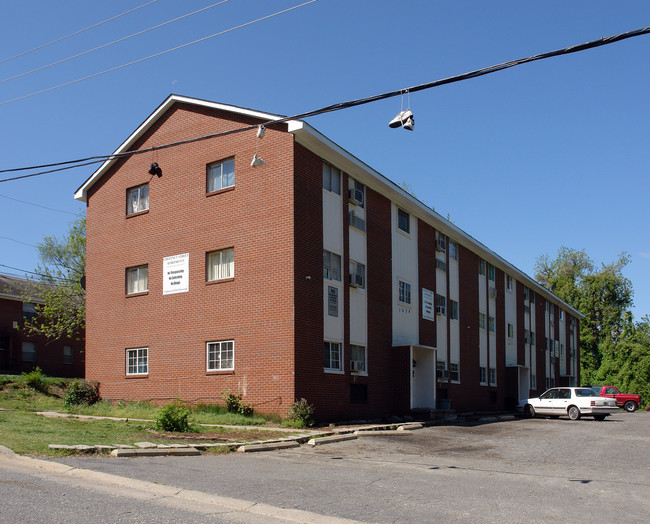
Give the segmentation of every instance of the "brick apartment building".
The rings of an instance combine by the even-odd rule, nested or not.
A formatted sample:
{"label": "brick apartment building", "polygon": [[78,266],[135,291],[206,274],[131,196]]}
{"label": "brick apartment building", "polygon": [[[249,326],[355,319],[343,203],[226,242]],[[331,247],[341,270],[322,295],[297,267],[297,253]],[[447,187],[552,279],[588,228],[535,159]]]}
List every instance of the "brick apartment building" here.
{"label": "brick apartment building", "polygon": [[0,374],[15,374],[31,371],[38,366],[46,375],[60,377],[83,377],[85,369],[84,338],[81,332],[78,337],[50,340],[42,336],[27,335],[23,329],[25,319],[34,317],[37,313],[37,306],[40,302],[38,297],[30,298],[28,302],[24,297],[33,295],[31,281],[24,279],[0,274]]}
{"label": "brick apartment building", "polygon": [[[117,150],[116,154],[159,146],[206,135],[220,135],[167,149],[112,159],[103,164],[78,190],[74,197],[87,203],[87,378],[100,381],[105,399],[140,399],[161,402],[177,398],[195,402],[218,402],[226,389],[240,394],[258,410],[284,414],[295,399],[306,397],[321,419],[378,417],[448,404],[456,410],[502,410],[551,385],[578,384],[578,323],[581,315],[525,274],[302,121],[277,122],[279,116],[171,94]],[[258,138],[258,124],[267,123],[264,138]],[[253,155],[263,158],[266,165],[252,166]],[[151,168],[157,162],[163,176]]]}

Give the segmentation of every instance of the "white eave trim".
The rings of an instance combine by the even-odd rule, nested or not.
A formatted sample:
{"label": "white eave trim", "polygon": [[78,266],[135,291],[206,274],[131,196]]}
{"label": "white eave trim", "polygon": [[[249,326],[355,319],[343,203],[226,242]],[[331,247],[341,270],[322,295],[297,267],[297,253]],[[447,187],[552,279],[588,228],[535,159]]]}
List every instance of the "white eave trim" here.
{"label": "white eave trim", "polygon": [[[204,100],[172,94],[115,150],[113,154],[119,154],[124,152],[148,130],[170,107],[176,103],[182,103],[235,113],[259,119],[265,121],[276,121],[284,118],[280,116],[239,107],[212,102]],[[117,161],[117,158],[112,158],[104,162],[84,183],[74,194],[74,199],[86,202],[88,189]]]}

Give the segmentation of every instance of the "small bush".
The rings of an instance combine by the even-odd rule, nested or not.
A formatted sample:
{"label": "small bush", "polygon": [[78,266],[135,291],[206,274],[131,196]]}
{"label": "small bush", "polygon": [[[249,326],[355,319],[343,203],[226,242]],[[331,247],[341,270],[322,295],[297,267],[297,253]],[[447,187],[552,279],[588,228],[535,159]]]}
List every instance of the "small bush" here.
{"label": "small bush", "polygon": [[306,399],[302,398],[293,403],[290,407],[288,418],[284,421],[284,425],[299,428],[304,428],[313,426],[315,422],[314,412],[314,408]]}
{"label": "small bush", "polygon": [[226,405],[226,408],[229,413],[235,413],[240,414],[246,416],[253,416],[254,410],[251,404],[243,403],[242,400],[242,396],[238,394],[234,394],[229,391],[225,391],[227,392],[222,393],[222,397]]}
{"label": "small bush", "polygon": [[34,370],[28,373],[21,373],[24,379],[26,384],[33,389],[45,393],[47,393],[48,388],[45,380],[46,376],[38,366]]}
{"label": "small bush", "polygon": [[84,380],[79,381],[75,380],[68,386],[64,400],[64,407],[69,408],[73,406],[84,405],[92,405],[100,401],[101,401],[100,388],[99,382],[88,382]]}
{"label": "small bush", "polygon": [[156,428],[164,431],[183,432],[187,432],[191,430],[188,422],[188,418],[190,413],[188,409],[177,402],[170,404],[168,404],[159,410],[156,416]]}

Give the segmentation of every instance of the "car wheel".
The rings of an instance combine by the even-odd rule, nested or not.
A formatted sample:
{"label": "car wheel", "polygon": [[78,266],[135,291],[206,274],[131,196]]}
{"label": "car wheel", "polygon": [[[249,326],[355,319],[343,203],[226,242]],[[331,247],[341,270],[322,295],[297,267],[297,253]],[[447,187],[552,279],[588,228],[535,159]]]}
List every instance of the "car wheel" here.
{"label": "car wheel", "polygon": [[526,404],[524,408],[524,415],[528,418],[533,418],[535,415],[535,410],[533,406],[529,404]]}
{"label": "car wheel", "polygon": [[604,421],[607,415],[594,415],[594,419],[597,421]]}
{"label": "car wheel", "polygon": [[633,401],[628,401],[624,404],[623,408],[624,406],[625,411],[630,412],[634,412],[637,408],[637,404]]}
{"label": "car wheel", "polygon": [[580,409],[576,406],[570,406],[568,409],[568,415],[571,420],[579,420],[581,416]]}

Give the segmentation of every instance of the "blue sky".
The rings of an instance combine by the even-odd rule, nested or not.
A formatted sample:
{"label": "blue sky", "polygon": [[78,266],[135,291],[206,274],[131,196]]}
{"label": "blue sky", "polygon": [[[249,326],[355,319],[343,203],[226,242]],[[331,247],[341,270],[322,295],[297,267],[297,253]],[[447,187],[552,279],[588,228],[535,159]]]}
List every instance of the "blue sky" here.
{"label": "blue sky", "polygon": [[[88,80],[13,102],[8,101],[125,64],[300,4],[301,0],[232,0],[191,17],[72,60],[13,80],[7,79],[132,34],[212,4],[217,0],[162,0],[89,31],[12,60],[4,60],[144,4],[148,0],[114,0],[110,2],[25,0],[3,3],[0,21],[0,170],[111,153],[171,92],[290,116],[338,102],[399,89],[650,25],[650,2],[644,1],[450,1],[321,0],[278,16]],[[409,101],[395,98],[309,119],[311,125],[391,180],[408,183],[418,198],[531,276],[538,255],[554,255],[562,245],[585,250],[597,264],[613,261],[625,250],[633,260],[624,272],[635,288],[635,318],[650,314],[650,264],[648,143],[650,34],[588,51],[528,64],[482,77],[412,94],[409,103],[415,115],[415,132],[388,128],[387,122]],[[73,193],[94,170],[92,166],[0,185],[0,264],[32,271],[38,262],[34,245],[47,235],[62,236],[84,205],[73,199]],[[1,265],[0,273],[23,274]]]}

